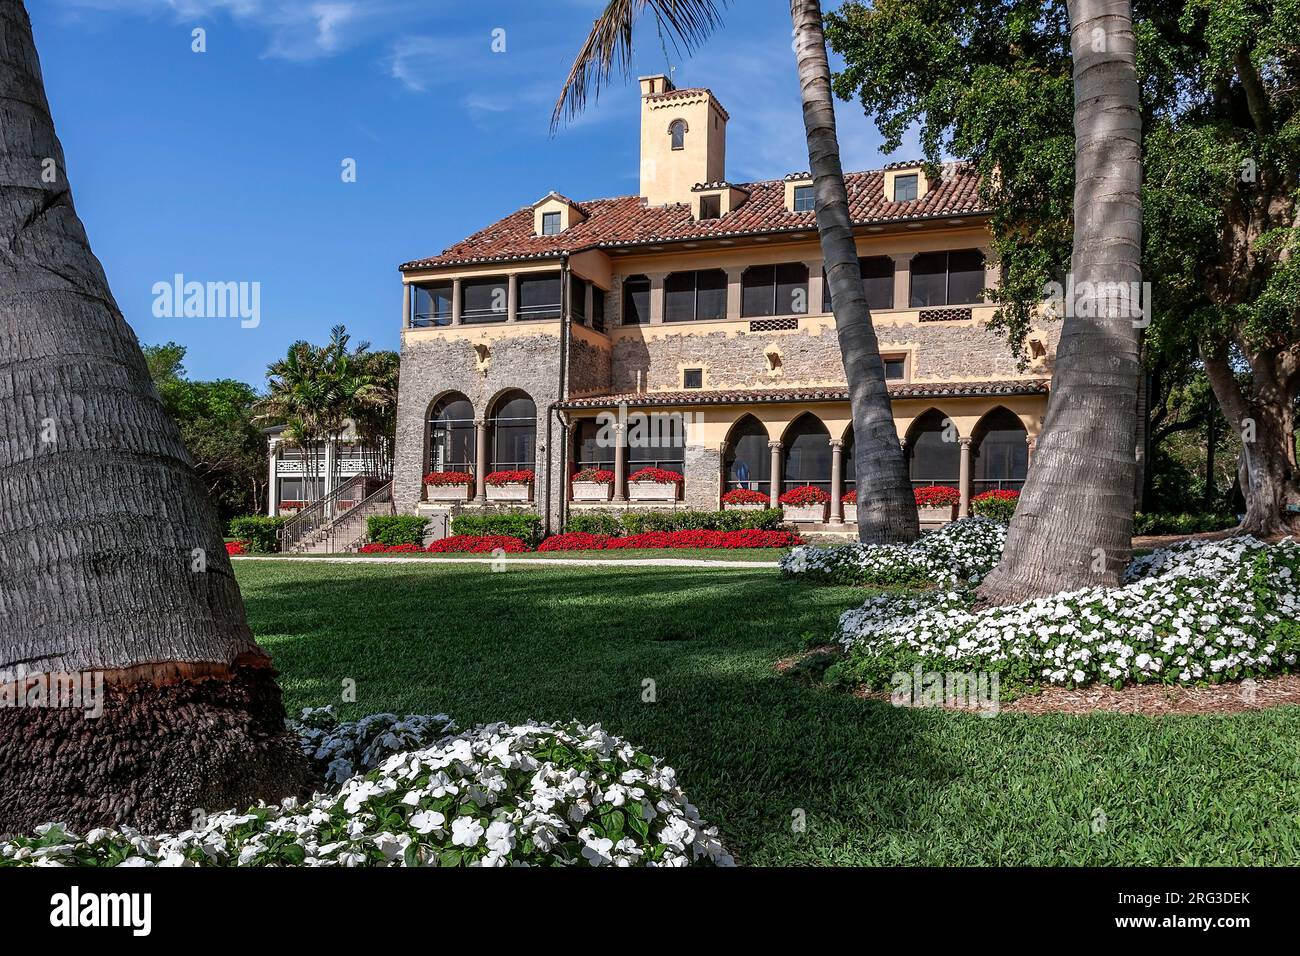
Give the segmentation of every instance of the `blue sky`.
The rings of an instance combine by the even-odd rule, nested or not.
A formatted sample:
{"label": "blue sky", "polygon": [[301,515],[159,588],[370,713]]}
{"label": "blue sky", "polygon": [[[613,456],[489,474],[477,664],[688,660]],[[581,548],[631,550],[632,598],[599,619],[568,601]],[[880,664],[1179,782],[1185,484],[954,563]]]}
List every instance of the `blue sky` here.
{"label": "blue sky", "polygon": [[[321,342],[336,323],[379,348],[397,348],[400,320],[399,262],[431,254],[554,189],[577,200],[636,193],[639,120],[636,86],[619,78],[579,120],[550,137],[549,112],[580,42],[603,3],[593,0],[454,2],[447,0],[28,0],[47,86],[77,205],[121,308],[144,344],[174,340],[188,347],[187,368],[195,378],[233,377],[261,386],[266,365],[298,338]],[[787,7],[781,0],[739,0],[726,13],[725,27],[691,58],[669,53],[678,85],[710,86],[730,112],[727,176],[736,181],[770,178],[807,167]],[[261,283],[261,323],[244,329],[236,318],[155,318],[153,285],[179,274],[196,281]],[[845,169],[875,168],[884,162],[878,134],[856,105],[840,103],[838,113]],[[633,75],[665,71],[666,58],[653,28],[640,32]],[[191,51],[193,29],[206,30],[206,53]],[[356,160],[357,182],[343,183],[342,163]],[[495,30],[504,30],[505,52],[492,52]]]}

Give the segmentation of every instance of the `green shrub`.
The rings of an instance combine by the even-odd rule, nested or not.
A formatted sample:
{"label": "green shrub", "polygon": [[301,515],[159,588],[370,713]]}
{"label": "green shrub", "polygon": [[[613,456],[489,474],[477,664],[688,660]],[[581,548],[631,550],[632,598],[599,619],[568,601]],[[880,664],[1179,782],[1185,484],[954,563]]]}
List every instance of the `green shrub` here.
{"label": "green shrub", "polygon": [[367,534],[369,542],[387,545],[422,544],[426,527],[429,519],[423,517],[408,515],[372,515],[367,518]]}
{"label": "green shrub", "polygon": [[779,530],[783,524],[783,511],[779,507],[757,510],[734,510],[712,511],[689,510],[634,512],[627,512],[622,517],[623,531],[628,534],[638,534],[650,531],[668,532],[690,530],[730,531],[755,529],[760,530]]}
{"label": "green shrub", "polygon": [[582,533],[612,536],[622,535],[623,527],[618,514],[608,511],[584,511],[570,514],[566,523],[565,531],[572,533]]}
{"label": "green shrub", "polygon": [[1139,513],[1135,515],[1133,534],[1139,535],[1166,535],[1183,534],[1187,535],[1221,530],[1235,526],[1239,522],[1231,515],[1207,513]]}
{"label": "green shrub", "polygon": [[245,550],[250,553],[275,553],[279,551],[278,533],[288,519],[284,517],[243,516],[232,519],[229,524],[229,536],[243,543]]}
{"label": "green shrub", "polygon": [[973,514],[977,516],[986,517],[1004,524],[1009,524],[1018,504],[1018,498],[990,497],[972,501],[970,507]]}
{"label": "green shrub", "polygon": [[508,511],[480,514],[461,513],[452,518],[452,535],[492,536],[506,536],[520,538],[531,548],[536,546],[543,536],[540,516],[534,513],[524,513]]}

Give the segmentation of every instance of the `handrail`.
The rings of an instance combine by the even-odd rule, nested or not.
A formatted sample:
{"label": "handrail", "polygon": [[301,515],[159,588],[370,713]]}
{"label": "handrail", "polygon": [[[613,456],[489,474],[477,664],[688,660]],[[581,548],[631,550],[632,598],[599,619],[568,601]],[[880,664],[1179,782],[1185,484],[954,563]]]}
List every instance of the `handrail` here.
{"label": "handrail", "polygon": [[338,505],[344,494],[354,491],[360,485],[364,496],[365,482],[379,480],[363,474],[348,479],[327,495],[317,500],[287,521],[279,530],[278,537],[282,551],[289,551],[299,542],[309,535],[332,522],[338,515],[349,509],[339,509]]}
{"label": "handrail", "polygon": [[[374,505],[389,504],[389,514],[396,514],[393,492],[393,483],[391,480],[381,485],[378,489],[349,510],[348,515],[354,514],[366,519],[370,517],[369,507]],[[330,530],[330,552],[346,552],[363,544],[368,532],[368,520],[362,522],[360,534],[349,538],[341,549],[334,546],[334,526]],[[345,522],[339,522],[339,526],[345,526]]]}

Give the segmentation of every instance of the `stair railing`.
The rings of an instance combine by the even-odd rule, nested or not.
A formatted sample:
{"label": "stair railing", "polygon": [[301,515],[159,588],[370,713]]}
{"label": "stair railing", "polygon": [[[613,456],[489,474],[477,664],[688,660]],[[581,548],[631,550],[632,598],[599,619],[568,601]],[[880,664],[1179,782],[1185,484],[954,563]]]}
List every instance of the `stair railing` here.
{"label": "stair railing", "polygon": [[345,481],[329,494],[308,505],[291,518],[280,528],[278,535],[281,552],[288,552],[312,536],[328,528],[341,515],[352,509],[358,497],[364,497],[368,488],[367,482],[373,483],[380,480],[370,476],[358,475]]}

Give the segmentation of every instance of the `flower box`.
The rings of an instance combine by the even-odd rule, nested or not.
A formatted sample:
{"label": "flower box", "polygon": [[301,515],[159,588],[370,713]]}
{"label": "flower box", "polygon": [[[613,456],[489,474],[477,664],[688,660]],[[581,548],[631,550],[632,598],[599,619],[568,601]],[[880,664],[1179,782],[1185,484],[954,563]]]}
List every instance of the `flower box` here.
{"label": "flower box", "polygon": [[678,496],[678,485],[646,481],[628,483],[629,497],[632,501],[661,502],[669,502],[676,501]]}
{"label": "flower box", "polygon": [[785,520],[795,522],[813,522],[822,523],[826,522],[827,503],[815,504],[794,505],[786,504],[782,506]]}
{"label": "flower box", "polygon": [[918,517],[921,524],[946,523],[955,520],[958,505],[935,505],[931,506],[918,506]]}
{"label": "flower box", "polygon": [[469,485],[441,485],[425,484],[426,500],[430,502],[465,502],[470,496],[471,490]]}
{"label": "flower box", "polygon": [[723,502],[723,510],[747,510],[751,511],[764,510],[768,505],[760,503],[735,503]]}
{"label": "flower box", "polygon": [[722,505],[724,510],[761,510],[769,507],[770,499],[767,494],[752,489],[738,488],[726,492],[721,498]]}
{"label": "flower box", "polygon": [[843,506],[843,520],[847,523],[857,523],[857,507],[856,503],[845,503]]}
{"label": "flower box", "polygon": [[607,470],[590,468],[581,470],[574,475],[572,481],[572,500],[577,501],[609,501],[611,496],[615,477],[613,472]]}
{"label": "flower box", "polygon": [[528,482],[513,482],[486,486],[487,500],[505,502],[528,502],[531,498],[532,484]]}

